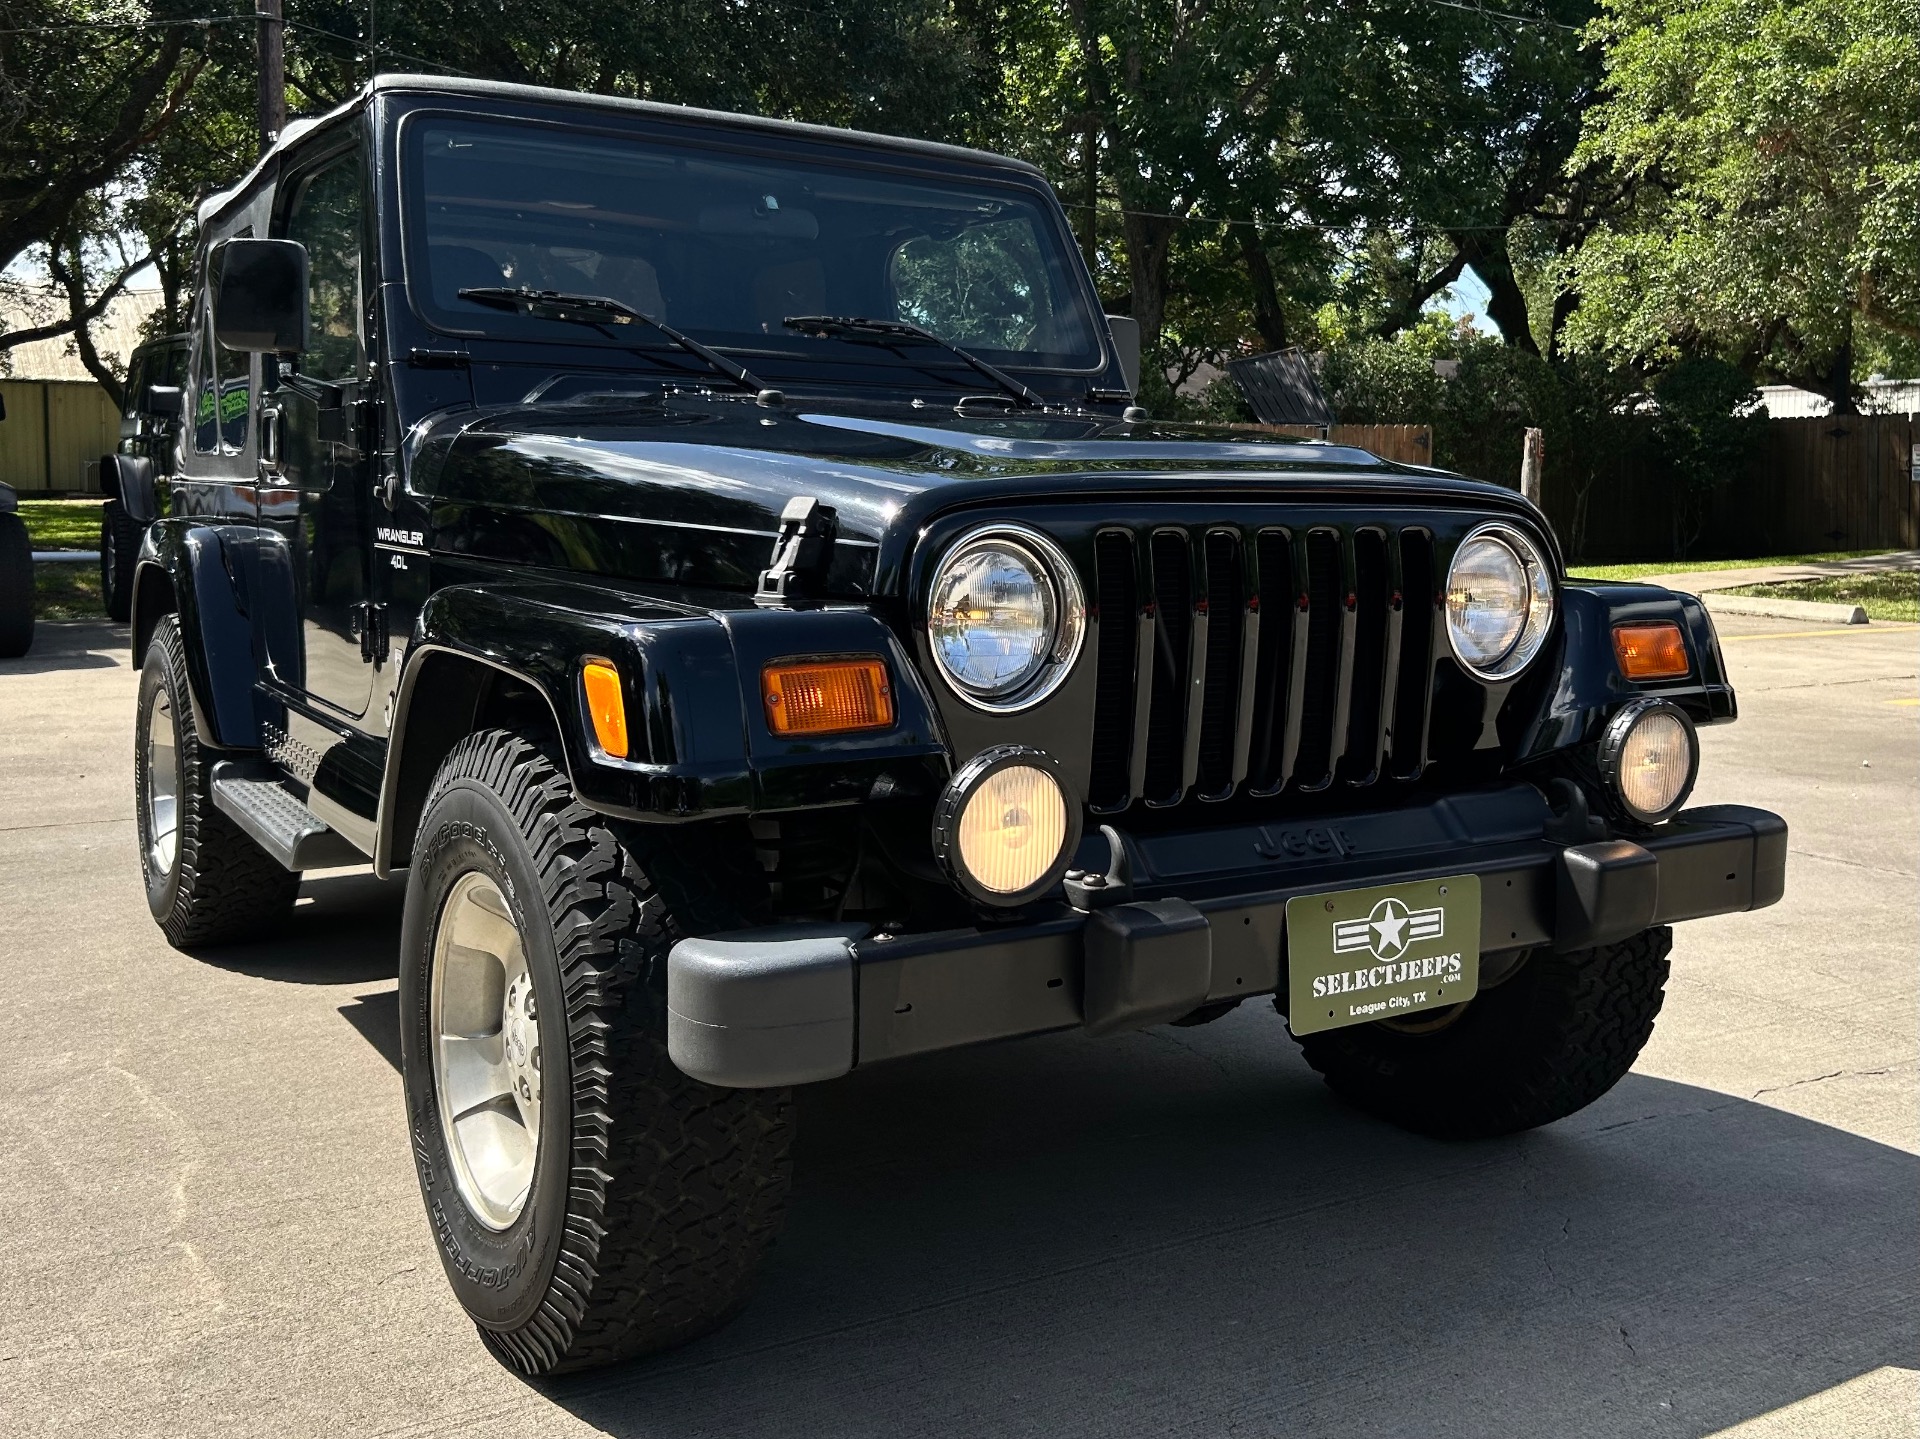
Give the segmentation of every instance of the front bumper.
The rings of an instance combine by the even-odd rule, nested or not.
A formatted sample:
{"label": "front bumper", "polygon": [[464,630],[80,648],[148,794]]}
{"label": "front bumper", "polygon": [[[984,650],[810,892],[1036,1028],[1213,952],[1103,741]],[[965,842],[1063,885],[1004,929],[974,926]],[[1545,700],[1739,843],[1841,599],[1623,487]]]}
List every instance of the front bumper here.
{"label": "front bumper", "polygon": [[1571,843],[1553,837],[1555,822],[1540,791],[1523,784],[1333,821],[1235,826],[1167,835],[1123,836],[1133,880],[1126,902],[1087,913],[1070,909],[1028,924],[899,936],[875,935],[856,925],[787,926],[683,940],[670,953],[669,1052],[683,1072],[717,1086],[769,1087],[838,1077],[859,1065],[992,1040],[1077,1027],[1106,1034],[1166,1021],[1205,1005],[1285,989],[1285,911],[1290,897],[1473,872],[1482,880],[1482,954],[1543,946],[1569,950],[1614,942],[1656,925],[1771,906],[1783,895],[1787,829],[1779,815],[1743,806],[1698,807],[1634,838]]}

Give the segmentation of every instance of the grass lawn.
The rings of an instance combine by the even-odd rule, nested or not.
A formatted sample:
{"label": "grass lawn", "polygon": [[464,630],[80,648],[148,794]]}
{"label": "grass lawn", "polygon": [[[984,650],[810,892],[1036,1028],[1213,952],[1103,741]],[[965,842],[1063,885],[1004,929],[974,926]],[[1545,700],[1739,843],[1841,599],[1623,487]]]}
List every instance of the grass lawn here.
{"label": "grass lawn", "polygon": [[[53,500],[21,498],[17,505],[35,550],[96,550],[99,545],[101,499]],[[41,620],[105,619],[97,562],[35,564],[35,616]]]}
{"label": "grass lawn", "polygon": [[1756,597],[1848,603],[1862,606],[1872,621],[1920,621],[1920,572],[1903,571],[1823,578],[1763,585],[1744,586],[1718,593]]}
{"label": "grass lawn", "polygon": [[99,499],[60,500],[30,499],[22,497],[18,502],[18,510],[27,528],[35,550],[77,549],[84,550],[98,549],[100,514],[103,501]]}
{"label": "grass lawn", "polygon": [[1736,559],[1698,560],[1671,560],[1608,565],[1572,565],[1574,579],[1628,580],[1669,573],[1693,573],[1792,564],[1846,560],[1887,553],[1883,548],[1848,552],[1830,552]]}

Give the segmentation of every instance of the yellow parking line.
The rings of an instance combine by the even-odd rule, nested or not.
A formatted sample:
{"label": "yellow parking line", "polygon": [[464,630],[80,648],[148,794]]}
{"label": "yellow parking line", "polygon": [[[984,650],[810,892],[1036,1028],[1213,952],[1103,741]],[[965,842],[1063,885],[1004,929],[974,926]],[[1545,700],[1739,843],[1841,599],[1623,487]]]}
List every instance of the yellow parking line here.
{"label": "yellow parking line", "polygon": [[1888,700],[1883,703],[1898,706],[1920,706],[1920,697],[1907,697]]}
{"label": "yellow parking line", "polygon": [[[1719,637],[1723,644],[1731,642],[1834,635],[1887,634],[1893,627],[1883,622],[1880,626],[1864,625],[1839,628],[1756,634],[1723,635]],[[1902,631],[1910,627],[1901,626]]]}

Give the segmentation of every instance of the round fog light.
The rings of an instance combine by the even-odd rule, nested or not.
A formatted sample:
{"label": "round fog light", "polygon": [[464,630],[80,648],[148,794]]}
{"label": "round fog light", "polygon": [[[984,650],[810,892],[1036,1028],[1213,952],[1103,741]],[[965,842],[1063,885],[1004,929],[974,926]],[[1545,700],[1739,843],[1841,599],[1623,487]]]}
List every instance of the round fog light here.
{"label": "round fog light", "polygon": [[934,814],[933,847],[944,868],[973,899],[997,906],[1017,906],[1040,896],[1058,880],[1079,841],[1081,825],[1077,806],[1069,800],[1057,763],[1044,752],[1017,746],[1000,746],[981,752],[959,770],[945,789]]}
{"label": "round fog light", "polygon": [[1671,702],[1650,698],[1631,702],[1613,717],[1603,734],[1598,753],[1602,775],[1618,802],[1633,817],[1649,824],[1663,821],[1676,811],[1692,789],[1698,770],[1698,745],[1693,725],[1684,712]]}

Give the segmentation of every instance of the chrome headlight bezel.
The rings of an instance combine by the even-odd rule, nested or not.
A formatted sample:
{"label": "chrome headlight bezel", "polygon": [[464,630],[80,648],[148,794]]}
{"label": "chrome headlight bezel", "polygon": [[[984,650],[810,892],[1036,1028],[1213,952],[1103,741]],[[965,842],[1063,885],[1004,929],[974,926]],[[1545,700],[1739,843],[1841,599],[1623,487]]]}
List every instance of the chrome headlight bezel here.
{"label": "chrome headlight bezel", "polygon": [[1492,662],[1476,662],[1463,652],[1451,604],[1443,602],[1449,650],[1465,670],[1483,680],[1502,681],[1514,678],[1529,666],[1545,648],[1557,614],[1558,599],[1550,569],[1540,545],[1523,530],[1507,522],[1496,521],[1479,524],[1460,541],[1450,562],[1442,597],[1451,596],[1460,559],[1477,541],[1492,541],[1508,551],[1521,570],[1529,608],[1512,643]]}
{"label": "chrome headlight bezel", "polygon": [[[970,529],[950,543],[930,571],[922,613],[927,625],[927,642],[934,668],[951,691],[974,708],[997,714],[1017,713],[1042,702],[1061,685],[1079,657],[1086,633],[1086,609],[1083,589],[1071,562],[1052,540],[1027,526],[997,522]],[[1012,551],[1050,593],[1054,617],[1052,635],[1036,651],[1041,657],[1029,672],[1003,686],[988,688],[971,684],[950,670],[932,628],[932,605],[945,574],[972,552],[992,545]]]}

